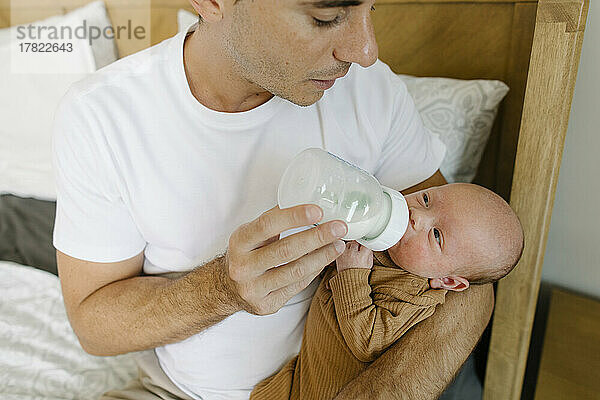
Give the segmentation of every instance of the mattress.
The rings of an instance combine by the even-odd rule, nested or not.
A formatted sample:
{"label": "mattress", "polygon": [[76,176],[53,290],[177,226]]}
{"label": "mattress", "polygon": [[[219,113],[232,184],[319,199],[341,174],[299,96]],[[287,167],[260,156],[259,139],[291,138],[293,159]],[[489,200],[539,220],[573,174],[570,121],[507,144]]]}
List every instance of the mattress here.
{"label": "mattress", "polygon": [[[84,352],[70,326],[64,308],[59,279],[51,273],[12,262],[0,261],[0,400],[56,400],[73,399],[82,400],[95,399],[108,390],[122,387],[138,374],[132,354],[113,357],[95,357]],[[439,400],[470,400],[481,399],[482,386],[475,370],[474,355],[470,356],[454,382]]]}
{"label": "mattress", "polygon": [[0,262],[0,398],[4,400],[59,399],[76,399],[80,400],[95,399],[108,390],[122,387],[138,373],[131,354],[113,357],[95,357],[84,352],[70,326],[66,314],[58,278],[50,273],[12,262]]}

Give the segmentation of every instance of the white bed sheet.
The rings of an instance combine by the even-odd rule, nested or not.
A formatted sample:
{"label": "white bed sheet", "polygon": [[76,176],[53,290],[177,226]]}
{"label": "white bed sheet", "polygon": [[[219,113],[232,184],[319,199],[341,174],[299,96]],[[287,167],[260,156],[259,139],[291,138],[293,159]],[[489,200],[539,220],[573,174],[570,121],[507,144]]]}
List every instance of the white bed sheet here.
{"label": "white bed sheet", "polygon": [[59,399],[76,399],[80,400],[95,399],[108,390],[122,387],[137,374],[136,366],[131,355],[112,357],[98,357],[87,354],[82,349],[68,322],[64,306],[58,278],[50,273],[14,263],[0,261],[0,398],[4,400]]}

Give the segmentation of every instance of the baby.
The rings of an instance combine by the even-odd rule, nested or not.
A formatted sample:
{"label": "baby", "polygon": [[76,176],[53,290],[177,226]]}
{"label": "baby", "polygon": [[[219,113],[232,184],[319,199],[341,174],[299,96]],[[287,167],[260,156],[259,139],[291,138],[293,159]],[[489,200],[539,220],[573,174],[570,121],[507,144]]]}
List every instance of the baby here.
{"label": "baby", "polygon": [[510,272],[521,257],[524,241],[521,224],[510,206],[498,195],[482,187],[471,184],[449,184],[423,190],[406,196],[409,209],[410,221],[406,232],[399,242],[384,252],[373,252],[354,241],[346,243],[346,251],[336,259],[336,268],[329,266],[322,272],[322,280],[313,298],[307,317],[300,354],[287,363],[279,372],[259,383],[254,389],[250,398],[254,400],[305,399],[332,399],[350,381],[356,377],[410,328],[433,314],[437,305],[443,303],[448,290],[463,291],[473,284],[482,284],[496,281]]}

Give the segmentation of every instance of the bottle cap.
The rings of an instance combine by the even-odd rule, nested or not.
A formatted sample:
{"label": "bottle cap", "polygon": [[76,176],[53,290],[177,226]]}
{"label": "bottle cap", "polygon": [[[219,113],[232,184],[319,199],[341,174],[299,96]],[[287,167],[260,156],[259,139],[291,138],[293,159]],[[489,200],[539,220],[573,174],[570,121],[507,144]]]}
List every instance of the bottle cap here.
{"label": "bottle cap", "polygon": [[374,251],[383,251],[388,249],[397,243],[402,237],[406,231],[409,221],[409,211],[407,203],[403,195],[398,191],[382,186],[383,191],[389,195],[391,199],[391,207],[389,220],[383,231],[377,237],[370,239],[361,238],[356,241]]}

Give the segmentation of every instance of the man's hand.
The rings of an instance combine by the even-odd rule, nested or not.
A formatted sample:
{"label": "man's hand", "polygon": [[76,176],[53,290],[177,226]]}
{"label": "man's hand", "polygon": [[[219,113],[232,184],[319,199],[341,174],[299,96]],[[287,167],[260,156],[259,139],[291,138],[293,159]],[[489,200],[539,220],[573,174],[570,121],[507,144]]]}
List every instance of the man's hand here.
{"label": "man's hand", "polygon": [[340,238],[347,234],[347,226],[342,220],[330,221],[311,229],[291,235],[279,240],[279,234],[289,229],[314,224],[322,219],[322,210],[316,205],[302,205],[281,210],[278,206],[267,211],[256,219],[239,227],[231,235],[224,265],[229,289],[237,300],[241,308],[252,314],[263,315],[275,313],[293,296],[308,286],[313,279],[345,250],[345,244]]}
{"label": "man's hand", "polygon": [[336,264],[338,273],[346,269],[355,268],[372,269],[373,265],[373,254],[371,250],[355,241],[346,242],[346,248],[342,255],[339,256],[336,260]]}

